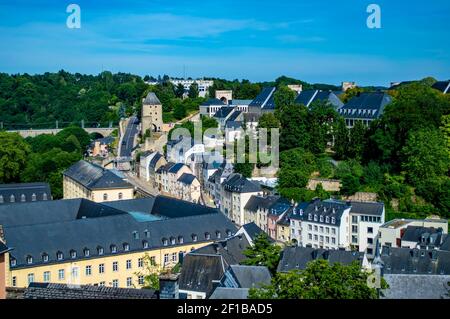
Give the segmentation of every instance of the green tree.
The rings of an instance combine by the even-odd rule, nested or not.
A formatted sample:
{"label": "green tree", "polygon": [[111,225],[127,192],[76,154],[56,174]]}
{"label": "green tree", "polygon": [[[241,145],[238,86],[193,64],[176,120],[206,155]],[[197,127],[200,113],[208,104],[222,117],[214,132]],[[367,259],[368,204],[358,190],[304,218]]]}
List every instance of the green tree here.
{"label": "green tree", "polygon": [[450,156],[450,114],[443,116],[442,119],[441,123],[442,123],[440,128],[446,143],[445,143],[447,151],[449,154]]}
{"label": "green tree", "polygon": [[423,181],[447,174],[450,168],[450,157],[446,145],[445,140],[440,131],[436,129],[423,129],[415,132],[411,132],[402,151],[404,159],[402,167],[406,170],[408,179],[412,185],[418,184]]}
{"label": "green tree", "polygon": [[244,265],[262,266],[266,266],[272,274],[275,274],[280,259],[280,255],[281,247],[271,242],[267,234],[262,232],[253,240],[253,245],[248,247],[243,253],[247,257],[240,263]]}
{"label": "green tree", "polygon": [[180,83],[179,83],[176,88],[175,91],[175,96],[178,98],[183,98],[184,92],[184,85]]}
{"label": "green tree", "polygon": [[296,97],[296,93],[292,90],[286,86],[283,85],[279,87],[278,88],[274,94],[274,101],[276,109],[279,112],[283,112],[284,109],[289,106],[293,105]]}
{"label": "green tree", "polygon": [[189,89],[189,93],[188,94],[189,98],[197,98],[199,96],[198,89],[198,85],[197,83],[193,83],[193,85],[192,83]]}
{"label": "green tree", "polygon": [[335,130],[334,147],[333,147],[335,154],[335,158],[341,160],[347,158],[348,154],[349,144],[349,131],[346,126],[345,121],[344,119],[340,117],[337,121],[336,125],[335,126]]}
{"label": "green tree", "polygon": [[0,132],[0,183],[5,183],[18,182],[20,174],[27,162],[27,157],[31,150],[31,148],[19,134],[15,133]]}
{"label": "green tree", "polygon": [[284,107],[285,108],[281,111],[280,118],[281,127],[280,134],[280,151],[289,150],[289,149],[298,148],[308,149],[309,145],[310,139],[307,120],[308,114],[307,108],[302,105],[296,105],[292,104]]}
{"label": "green tree", "polygon": [[185,106],[181,101],[177,99],[177,100],[174,101],[173,106],[174,104],[173,111],[173,115],[175,119],[180,120],[186,117],[187,114]]}
{"label": "green tree", "polygon": [[361,187],[359,177],[352,175],[347,175],[343,177],[342,182],[341,193],[345,195],[352,195],[359,191],[360,187]]}
{"label": "green tree", "polygon": [[[251,288],[249,294],[249,299],[378,299],[379,295],[376,288],[369,287],[367,283],[370,273],[362,270],[358,262],[348,265],[343,265],[339,263],[330,264],[327,260],[318,259],[309,263],[305,270],[294,270],[287,273],[279,273],[274,276],[270,285],[259,289]],[[381,283],[381,289],[389,288],[386,283],[382,278]]]}
{"label": "green tree", "polygon": [[355,125],[353,127],[350,131],[349,147],[348,150],[349,157],[354,159],[361,160],[362,158],[365,144],[365,140],[366,128],[362,122],[363,121],[356,121]]}
{"label": "green tree", "polygon": [[143,289],[148,289],[159,290],[159,268],[155,261],[147,254],[149,253],[144,253],[146,254],[142,257],[143,263],[143,270],[135,273],[136,277],[143,276],[144,278],[144,282]]}

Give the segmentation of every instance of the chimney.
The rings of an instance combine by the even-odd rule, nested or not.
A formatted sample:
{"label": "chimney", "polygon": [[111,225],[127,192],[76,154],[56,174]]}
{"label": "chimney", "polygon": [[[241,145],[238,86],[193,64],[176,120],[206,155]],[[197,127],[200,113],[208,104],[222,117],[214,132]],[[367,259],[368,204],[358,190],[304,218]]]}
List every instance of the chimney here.
{"label": "chimney", "polygon": [[0,241],[4,243],[6,243],[5,237],[4,236],[4,232],[3,227],[0,223]]}
{"label": "chimney", "polygon": [[179,285],[178,281],[179,277],[179,274],[169,274],[165,275],[161,275],[159,278],[159,287],[160,285],[159,294],[159,299],[179,299]]}

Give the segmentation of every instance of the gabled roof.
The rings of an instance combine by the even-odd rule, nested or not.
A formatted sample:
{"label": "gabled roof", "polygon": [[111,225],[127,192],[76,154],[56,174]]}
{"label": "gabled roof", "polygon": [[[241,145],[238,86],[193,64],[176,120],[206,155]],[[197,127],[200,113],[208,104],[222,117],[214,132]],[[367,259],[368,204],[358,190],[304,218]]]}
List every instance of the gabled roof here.
{"label": "gabled roof", "polygon": [[329,103],[338,109],[344,105],[336,95],[332,91],[312,90],[307,90],[300,92],[295,101],[297,104],[301,104],[309,108],[311,104],[316,101],[324,101]]}
{"label": "gabled roof", "polygon": [[228,107],[223,107],[218,110],[214,115],[213,117],[218,118],[226,118],[234,111],[234,107],[230,107],[226,106]]}
{"label": "gabled roof", "polygon": [[440,246],[443,234],[443,229],[441,228],[437,229],[433,227],[411,226],[407,226],[401,239],[403,241],[415,242],[419,244],[427,245]]}
{"label": "gabled roof", "polygon": [[302,203],[297,206],[293,211],[290,217],[293,219],[297,219],[316,223],[340,226],[342,216],[345,211],[351,207],[348,204],[344,202],[332,200],[327,200],[323,201],[316,199],[307,204]]}
{"label": "gabled roof", "polygon": [[271,282],[271,275],[267,267],[263,266],[257,266],[235,265],[231,265],[227,271],[232,275],[239,288],[259,288],[264,285],[269,285]]}
{"label": "gabled roof", "polygon": [[367,215],[373,215],[380,216],[383,214],[384,210],[384,203],[380,202],[362,202],[352,201],[350,202],[351,208],[351,213],[355,214],[355,213]]}
{"label": "gabled roof", "polygon": [[148,105],[161,105],[161,103],[160,101],[154,92],[149,92],[143,102],[143,104]]}
{"label": "gabled roof", "polygon": [[224,262],[227,266],[240,264],[246,257],[243,253],[250,245],[249,241],[247,240],[246,236],[240,235],[236,235],[232,237],[225,240],[219,241],[197,249],[192,252],[196,254],[211,255],[222,255]]}
{"label": "gabled roof", "polygon": [[450,80],[448,81],[439,81],[435,83],[432,87],[435,89],[440,91],[445,94],[450,94]]}
{"label": "gabled roof", "polygon": [[154,290],[146,289],[137,289],[119,288],[85,285],[73,285],[50,283],[40,283],[32,282],[24,292],[24,299],[156,299],[157,297]]}
{"label": "gabled roof", "polygon": [[378,118],[383,114],[385,106],[391,103],[392,99],[389,95],[383,92],[364,92],[359,95],[354,97],[347,102],[344,106],[339,109],[339,113],[345,117],[352,118]]}
{"label": "gabled roof", "polygon": [[233,122],[231,121],[236,121],[238,117],[243,113],[240,111],[235,110],[230,116],[227,120],[227,122],[229,121]]}
{"label": "gabled roof", "polygon": [[252,195],[247,203],[244,208],[246,210],[255,212],[260,208],[269,210],[269,213],[278,214],[283,212],[287,210],[290,205],[289,201],[277,195],[268,196],[264,196]]}
{"label": "gabled roof", "polygon": [[205,106],[222,106],[226,105],[222,100],[215,98],[210,98],[205,102],[200,105]]}
{"label": "gabled roof", "polygon": [[[250,238],[253,242],[256,238],[256,237],[262,233],[264,233],[264,231],[260,228],[253,222],[242,225],[242,228],[245,232]],[[269,239],[270,241],[270,238]]]}
{"label": "gabled roof", "polygon": [[47,200],[51,200],[52,198],[50,187],[48,183],[19,183],[17,184],[0,184],[0,204],[27,202]]}
{"label": "gabled roof", "polygon": [[232,173],[222,184],[223,188],[228,191],[233,192],[242,193],[246,193],[257,192],[261,191],[261,188],[259,184],[254,183],[241,175],[242,174]]}
{"label": "gabled roof", "polygon": [[277,269],[278,272],[287,272],[293,270],[301,270],[306,268],[308,263],[315,260],[320,259],[328,260],[331,264],[336,263],[340,263],[346,265],[348,265],[357,260],[362,265],[364,257],[364,253],[352,251],[334,250],[316,249],[308,247],[288,247],[282,252],[282,256]]}
{"label": "gabled roof", "polygon": [[69,168],[62,174],[74,180],[88,189],[111,189],[130,188],[134,188],[131,184],[127,182],[111,171],[100,166],[83,160],[81,160],[69,167]]}
{"label": "gabled roof", "polygon": [[211,295],[209,299],[248,299],[249,289],[247,288],[235,288],[221,287],[217,287],[213,292]]}
{"label": "gabled roof", "polygon": [[243,122],[239,121],[227,121],[225,125],[225,129],[226,128],[230,130],[237,130],[242,129]]}
{"label": "gabled roof", "polygon": [[179,179],[178,177],[178,182],[188,185],[190,185],[192,184],[195,179],[196,181],[196,176],[193,175],[188,173],[183,173],[180,177]]}
{"label": "gabled roof", "polygon": [[418,275],[414,274],[385,274],[383,277],[389,286],[389,289],[382,290],[383,294],[380,299],[449,299],[450,286],[448,284],[450,281],[450,275],[428,275],[422,274]]}
{"label": "gabled roof", "polygon": [[181,272],[179,279],[179,290],[202,292],[209,296],[213,290],[213,281],[221,279],[225,271],[222,255],[200,255],[193,253],[189,253],[184,257],[182,265]]}
{"label": "gabled roof", "polygon": [[263,109],[268,109],[273,110],[275,109],[274,96],[276,89],[275,87],[264,87],[258,95],[249,105],[249,107],[257,107]]}
{"label": "gabled roof", "polygon": [[168,171],[170,173],[176,174],[177,173],[185,166],[183,163],[176,163],[170,167]]}

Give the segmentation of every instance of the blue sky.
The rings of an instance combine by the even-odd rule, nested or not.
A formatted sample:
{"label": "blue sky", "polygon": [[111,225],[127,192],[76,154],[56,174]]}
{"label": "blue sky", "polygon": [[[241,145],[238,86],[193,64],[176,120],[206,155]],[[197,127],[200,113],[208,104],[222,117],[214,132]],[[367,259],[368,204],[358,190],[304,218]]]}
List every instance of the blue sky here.
{"label": "blue sky", "polygon": [[[392,81],[416,79],[431,75],[439,79],[450,79],[450,42],[447,37],[450,17],[450,1],[446,0],[309,0],[225,0],[219,1],[145,0],[0,0],[0,72],[17,73],[39,73],[63,69],[73,72],[98,74],[102,69],[140,74],[182,76],[184,67],[188,77],[212,76],[230,79],[243,78],[255,81],[271,81],[282,74],[307,81],[336,84],[342,81],[356,81],[363,85],[388,85]],[[368,29],[366,8],[371,2],[381,5],[382,29]],[[81,29],[68,29],[66,8],[71,2],[81,6]]]}

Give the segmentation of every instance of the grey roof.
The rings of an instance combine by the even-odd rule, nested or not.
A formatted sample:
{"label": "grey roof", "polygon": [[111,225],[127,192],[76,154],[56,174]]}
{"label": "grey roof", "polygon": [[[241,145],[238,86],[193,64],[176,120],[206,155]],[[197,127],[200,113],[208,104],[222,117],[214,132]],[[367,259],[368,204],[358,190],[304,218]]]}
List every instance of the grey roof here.
{"label": "grey roof", "polygon": [[221,287],[217,287],[213,292],[209,298],[210,299],[248,299],[249,288],[235,288]]}
{"label": "grey roof", "polygon": [[384,274],[423,274],[446,275],[450,275],[450,252],[432,249],[428,250],[424,249],[396,248],[384,246],[382,250],[380,257],[383,265],[382,270]]}
{"label": "grey roof", "polygon": [[34,201],[51,200],[52,198],[50,187],[48,183],[20,183],[16,184],[0,184],[0,205],[10,203],[30,202]]}
{"label": "grey roof", "polygon": [[[331,225],[340,225],[342,216],[345,210],[349,209],[350,207],[347,203],[339,201],[331,200],[322,201],[317,198],[306,205],[302,204],[297,206],[293,211],[290,217],[293,219],[297,219],[306,221],[316,223]],[[332,222],[334,217],[334,223]]]}
{"label": "grey roof", "polygon": [[225,128],[229,129],[236,130],[242,129],[243,123],[244,122],[238,121],[232,121],[228,120],[225,125]]}
{"label": "grey roof", "polygon": [[228,176],[228,177],[222,184],[225,190],[232,192],[243,193],[259,192],[261,189],[260,185],[253,182],[244,177],[240,174],[235,173]]}
{"label": "grey roof", "polygon": [[421,245],[426,246],[440,246],[443,239],[443,229],[441,228],[428,227],[414,226],[408,226],[404,231],[403,235],[401,239],[403,241],[415,242]]}
{"label": "grey roof", "polygon": [[362,202],[352,201],[350,202],[351,208],[350,212],[353,214],[358,214],[371,215],[380,216],[383,214],[384,208],[384,203],[380,202]]}
{"label": "grey roof", "polygon": [[133,185],[127,182],[116,174],[110,170],[104,168],[96,164],[91,163],[81,160],[69,167],[63,174],[64,175],[74,180],[88,189],[92,190],[95,189],[108,189],[133,188]]}
{"label": "grey roof", "polygon": [[432,87],[435,89],[440,91],[445,94],[450,94],[450,80],[446,81],[439,81],[435,83]]}
{"label": "grey roof", "polygon": [[235,280],[239,288],[259,288],[263,285],[269,285],[271,282],[271,275],[267,267],[263,266],[257,266],[235,265],[231,265],[228,270]]}
{"label": "grey roof", "polygon": [[149,167],[154,169],[155,168],[158,161],[162,158],[163,158],[163,155],[158,152],[157,152],[150,161],[149,166]]}
{"label": "grey roof", "polygon": [[180,177],[179,179],[178,177],[178,182],[188,185],[191,185],[196,178],[196,176],[187,173],[183,173]]}
{"label": "grey roof", "polygon": [[230,100],[228,104],[231,105],[248,105],[254,100],[238,99],[232,99],[234,100]]}
{"label": "grey roof", "polygon": [[250,211],[255,212],[259,209],[266,209],[270,211],[268,213],[278,215],[286,211],[290,206],[290,202],[287,200],[277,195],[267,196],[262,196],[252,195],[247,203],[243,209]]}
{"label": "grey roof", "polygon": [[183,259],[180,277],[179,278],[179,289],[189,291],[204,292],[208,296],[210,295],[213,289],[213,281],[215,280],[219,281],[222,277],[225,271],[222,256],[218,255],[201,255],[193,253],[188,253]]}
{"label": "grey roof", "polygon": [[184,167],[184,164],[182,163],[176,163],[170,167],[168,171],[170,173],[174,173],[174,174],[178,173],[178,171]]}
{"label": "grey roof", "polygon": [[63,284],[47,283],[37,283],[35,282],[30,284],[24,293],[24,299],[156,299],[157,297],[154,290],[144,289],[138,289],[118,288],[87,285],[79,285],[81,286]]}
{"label": "grey roof", "polygon": [[446,233],[443,237],[443,239],[442,243],[440,247],[440,250],[443,250],[450,251],[450,236],[447,234]]}
{"label": "grey roof", "polygon": [[212,106],[210,105],[218,106],[222,106],[227,105],[221,100],[216,98],[213,98],[209,99],[205,102],[200,105],[205,106]]}
{"label": "grey roof", "polygon": [[143,104],[148,105],[161,105],[161,103],[160,101],[154,92],[149,92],[143,102]]}
{"label": "grey roof", "polygon": [[234,110],[234,107],[222,107],[215,113],[213,117],[218,118],[225,118],[229,116]]}
{"label": "grey roof", "polygon": [[[256,239],[256,237],[262,233],[266,233],[253,222],[250,223],[244,224],[242,227],[250,238],[252,239],[252,241]],[[269,240],[271,240],[270,237]]]}
{"label": "grey roof", "polygon": [[241,117],[239,116],[243,113],[241,111],[235,110],[230,116],[227,120],[227,122],[230,121],[237,121],[238,117]]}
{"label": "grey roof", "polygon": [[268,109],[273,110],[275,109],[274,96],[276,89],[275,87],[264,87],[258,95],[249,105],[249,107],[257,107],[263,109]]}
{"label": "grey roof", "polygon": [[[133,209],[131,201],[118,203],[116,207],[127,206],[127,211],[114,208],[114,203],[101,204],[81,199],[28,203],[0,206],[0,222],[3,226],[6,241],[9,247],[13,249],[11,255],[16,261],[16,268],[26,267],[26,256],[33,256],[33,265],[39,265],[44,263],[42,257],[45,252],[49,257],[49,263],[67,262],[71,257],[69,252],[73,250],[77,252],[75,260],[85,258],[83,252],[85,248],[90,250],[89,259],[99,256],[97,248],[102,246],[105,257],[114,254],[110,249],[112,245],[116,246],[118,254],[127,253],[123,244],[129,244],[129,252],[152,250],[167,245],[171,246],[188,245],[195,242],[200,243],[218,239],[230,231],[235,233],[236,227],[222,214],[218,210],[195,204],[165,197],[158,196],[154,201],[150,214],[144,204],[151,204],[150,199],[137,200],[137,207]],[[64,260],[60,261],[56,260],[57,252],[63,252]],[[148,248],[143,249],[144,243],[148,244]]]}
{"label": "grey roof", "polygon": [[345,118],[372,119],[379,118],[383,113],[384,107],[390,103],[391,103],[392,99],[389,95],[383,92],[364,92],[359,95],[354,97],[343,106],[337,111]]}
{"label": "grey roof", "polygon": [[222,255],[225,265],[233,265],[240,264],[246,257],[243,253],[250,245],[246,237],[242,235],[237,235],[232,237],[225,240],[219,241],[197,249],[192,252],[196,254],[213,255]]}
{"label": "grey roof", "polygon": [[383,276],[390,288],[382,290],[383,294],[382,299],[449,299],[450,281],[450,275],[427,275],[393,274],[387,274]]}
{"label": "grey roof", "polygon": [[331,105],[336,109],[338,109],[344,105],[340,100],[332,91],[312,90],[307,90],[300,92],[295,101],[296,103],[301,104],[309,108],[313,102],[318,101],[323,101],[327,102]]}
{"label": "grey roof", "polygon": [[9,252],[9,249],[0,239],[0,255],[7,252],[8,250]]}
{"label": "grey roof", "polygon": [[348,265],[356,261],[362,264],[364,253],[354,251],[334,250],[316,249],[309,247],[287,247],[282,253],[282,257],[278,265],[277,272],[287,272],[293,270],[301,270],[306,268],[308,263],[315,260],[320,259],[328,260],[331,264],[336,263],[340,263],[346,265]]}

